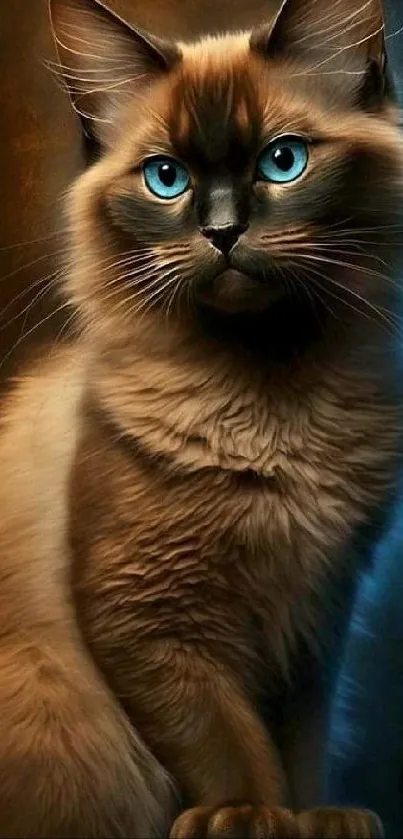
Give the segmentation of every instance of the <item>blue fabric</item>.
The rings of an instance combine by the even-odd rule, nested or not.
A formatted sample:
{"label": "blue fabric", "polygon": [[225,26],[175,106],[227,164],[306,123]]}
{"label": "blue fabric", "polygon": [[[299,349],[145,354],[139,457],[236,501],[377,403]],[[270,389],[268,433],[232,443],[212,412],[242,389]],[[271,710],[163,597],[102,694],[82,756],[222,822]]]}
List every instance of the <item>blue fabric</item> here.
{"label": "blue fabric", "polygon": [[331,726],[326,799],[336,804],[362,806],[376,810],[383,819],[387,837],[403,838],[403,559],[403,504],[400,500],[396,507],[393,522],[375,551],[375,562],[373,570],[364,576],[358,592],[344,660],[335,695]]}
{"label": "blue fabric", "polygon": [[[382,537],[374,552],[372,570],[364,576],[358,590],[342,665],[335,692],[331,718],[326,785],[326,799],[329,803],[363,806],[377,811],[383,820],[387,839],[402,839],[403,835],[403,485],[392,513],[392,522]],[[401,107],[403,104],[403,34],[396,34],[403,25],[403,0],[384,0],[387,35],[386,43],[390,67]]]}
{"label": "blue fabric", "polygon": [[403,4],[402,0],[383,0],[386,24],[386,39],[387,51],[391,67],[395,82],[400,105],[403,106],[403,8]]}

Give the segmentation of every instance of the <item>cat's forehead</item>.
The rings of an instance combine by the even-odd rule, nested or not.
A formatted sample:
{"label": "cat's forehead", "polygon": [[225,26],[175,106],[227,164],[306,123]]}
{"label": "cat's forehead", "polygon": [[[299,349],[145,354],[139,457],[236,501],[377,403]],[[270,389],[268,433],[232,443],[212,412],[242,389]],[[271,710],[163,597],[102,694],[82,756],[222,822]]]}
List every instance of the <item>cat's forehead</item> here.
{"label": "cat's forehead", "polygon": [[261,98],[259,94],[256,70],[251,54],[248,34],[241,34],[206,39],[197,44],[183,48],[183,62],[179,73],[172,88],[168,118],[170,141],[179,154],[205,165],[230,160],[233,167],[245,165],[258,143],[261,132],[263,116]]}
{"label": "cat's forehead", "polygon": [[324,124],[323,108],[315,109],[314,83],[301,81],[286,67],[258,55],[250,46],[250,32],[205,39],[196,44],[182,45],[183,59],[172,75],[168,76],[156,94],[154,88],[150,89],[144,101],[144,120],[140,119],[137,106],[130,110],[129,155],[135,147],[138,160],[153,153],[172,155],[206,175],[210,170],[215,173],[221,167],[237,172],[255,167],[257,155],[264,145],[276,136],[286,133],[301,133],[309,136]]}

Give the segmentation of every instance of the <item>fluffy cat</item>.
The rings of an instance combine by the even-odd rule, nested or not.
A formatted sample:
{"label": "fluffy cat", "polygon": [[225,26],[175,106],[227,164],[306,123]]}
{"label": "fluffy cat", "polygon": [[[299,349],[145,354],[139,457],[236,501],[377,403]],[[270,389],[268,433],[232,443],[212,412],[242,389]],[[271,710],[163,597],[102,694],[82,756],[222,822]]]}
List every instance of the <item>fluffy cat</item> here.
{"label": "fluffy cat", "polygon": [[341,603],[357,575],[354,541],[393,488],[399,452],[400,419],[394,371],[393,330],[399,239],[396,208],[402,197],[403,158],[392,97],[385,70],[381,15],[377,0],[288,0],[266,29],[175,45],[134,30],[94,0],[51,0],[51,14],[62,70],[75,107],[98,142],[101,157],[75,182],[68,201],[71,258],[64,290],[79,316],[81,331],[76,343],[43,359],[19,382],[4,409],[0,452],[1,488],[0,836],[116,837],[287,836],[373,836],[380,830],[376,816],[361,811],[299,808],[294,769],[310,736],[309,712],[343,627]]}

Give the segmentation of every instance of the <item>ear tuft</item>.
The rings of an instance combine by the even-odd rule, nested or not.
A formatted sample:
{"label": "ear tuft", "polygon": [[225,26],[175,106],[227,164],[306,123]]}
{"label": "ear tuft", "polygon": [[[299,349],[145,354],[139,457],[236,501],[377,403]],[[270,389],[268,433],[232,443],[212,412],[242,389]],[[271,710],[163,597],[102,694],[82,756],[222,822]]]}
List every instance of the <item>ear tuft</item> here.
{"label": "ear tuft", "polygon": [[288,59],[302,63],[306,73],[319,76],[343,74],[346,80],[346,87],[362,88],[357,98],[363,104],[367,93],[371,103],[385,96],[387,89],[384,32],[384,24],[380,0],[283,0],[279,12],[270,26],[258,29],[252,33],[250,43],[252,49],[267,57]]}
{"label": "ear tuft", "polygon": [[74,107],[81,117],[95,123],[94,130],[97,134],[97,124],[109,122],[117,105],[147,85],[166,74],[181,58],[180,50],[176,45],[134,28],[108,9],[101,0],[49,0],[50,18],[59,60],[58,72],[68,89]]}

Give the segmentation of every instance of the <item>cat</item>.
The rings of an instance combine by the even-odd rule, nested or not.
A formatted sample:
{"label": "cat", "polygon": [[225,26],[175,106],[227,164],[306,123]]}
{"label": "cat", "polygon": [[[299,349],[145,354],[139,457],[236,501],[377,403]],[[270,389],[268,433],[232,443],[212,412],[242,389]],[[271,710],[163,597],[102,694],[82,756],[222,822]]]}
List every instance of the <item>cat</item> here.
{"label": "cat", "polygon": [[353,548],[363,526],[373,527],[378,510],[395,486],[401,421],[394,365],[394,312],[399,290],[395,277],[400,257],[397,209],[402,193],[403,158],[392,91],[386,73],[381,14],[377,0],[286,0],[275,18],[256,30],[175,45],[130,27],[97,0],[50,0],[51,18],[63,76],[74,106],[98,145],[99,158],[77,179],[67,200],[70,254],[63,290],[80,323],[77,339],[37,360],[18,381],[4,404],[0,440],[1,491],[0,837],[85,837],[373,836],[382,831],[377,817],[369,812],[299,805],[294,771],[304,738],[311,747],[309,709],[326,687],[326,665],[333,662],[334,636],[342,638],[346,602],[358,570]]}

